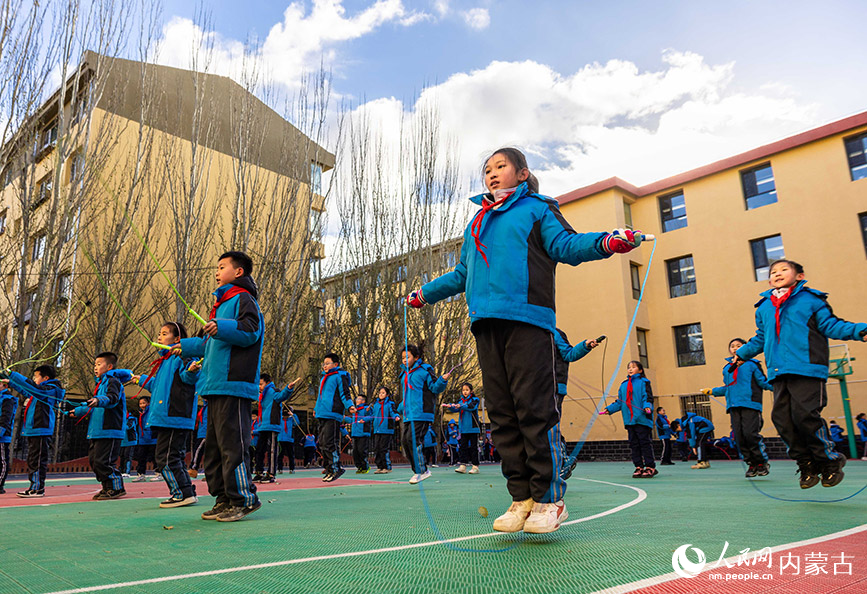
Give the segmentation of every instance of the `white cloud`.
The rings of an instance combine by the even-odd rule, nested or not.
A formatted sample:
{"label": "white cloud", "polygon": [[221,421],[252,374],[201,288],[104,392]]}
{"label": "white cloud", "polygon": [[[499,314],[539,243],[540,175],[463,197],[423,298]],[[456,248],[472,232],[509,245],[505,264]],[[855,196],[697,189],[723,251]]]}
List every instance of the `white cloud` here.
{"label": "white cloud", "polygon": [[488,10],[483,8],[474,8],[467,11],[460,13],[467,25],[473,29],[480,30],[486,29],[490,24],[490,15]]}
{"label": "white cloud", "polygon": [[406,9],[401,0],[379,0],[361,11],[348,16],[342,0],[313,0],[312,7],[308,13],[304,2],[293,2],[284,10],[283,21],[273,26],[260,46],[251,48],[235,40],[227,39],[213,32],[204,31],[189,19],[174,17],[164,26],[159,46],[159,59],[161,63],[186,68],[194,67],[191,56],[194,48],[212,47],[211,71],[238,79],[245,65],[258,60],[275,82],[292,88],[298,84],[305,70],[317,69],[320,59],[332,64],[336,58],[336,49],[339,44],[370,34],[387,23],[410,26],[431,17],[425,13]]}

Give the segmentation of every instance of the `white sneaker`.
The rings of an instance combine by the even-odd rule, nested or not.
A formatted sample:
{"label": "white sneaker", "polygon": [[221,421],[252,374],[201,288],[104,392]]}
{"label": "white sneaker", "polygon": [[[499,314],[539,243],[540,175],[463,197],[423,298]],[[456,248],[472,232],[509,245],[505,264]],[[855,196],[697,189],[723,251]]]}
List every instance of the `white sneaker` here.
{"label": "white sneaker", "polygon": [[526,520],[523,527],[524,532],[538,534],[549,533],[557,530],[560,526],[562,522],[568,518],[568,513],[562,500],[555,503],[536,503],[533,507],[532,512]]}
{"label": "white sneaker", "polygon": [[436,464],[431,464],[431,467],[433,468],[437,468],[440,466]]}
{"label": "white sneaker", "polygon": [[148,482],[157,482],[164,481],[164,477],[160,474],[156,474],[148,479]]}
{"label": "white sneaker", "polygon": [[479,472],[479,467],[475,465],[474,464],[470,470],[469,470],[468,474],[478,474]]}
{"label": "white sneaker", "polygon": [[419,479],[420,475],[418,474],[414,474],[409,480],[409,484],[416,484],[419,482],[420,478]]}
{"label": "white sneaker", "polygon": [[467,470],[466,465],[462,464],[455,469],[456,474],[457,473],[466,474]]}
{"label": "white sneaker", "polygon": [[514,501],[504,514],[495,519],[493,525],[493,529],[500,532],[517,532],[522,530],[527,519],[533,509],[534,503],[533,498],[529,498],[523,501]]}
{"label": "white sneaker", "polygon": [[130,478],[131,476],[130,474],[126,473],[122,473],[122,478]]}
{"label": "white sneaker", "polygon": [[197,496],[194,495],[189,497],[180,499],[170,498],[159,503],[159,508],[170,508],[181,507],[185,506],[192,505],[198,502]]}
{"label": "white sneaker", "polygon": [[425,472],[419,475],[417,475],[418,477],[417,482],[420,482],[430,477],[432,475],[431,474],[430,470],[426,470]]}
{"label": "white sneaker", "polygon": [[867,461],[867,457],[862,457],[861,460],[863,461]]}
{"label": "white sneaker", "polygon": [[130,482],[142,482],[146,480],[146,479],[145,475],[141,474],[137,474],[134,478],[132,478]]}

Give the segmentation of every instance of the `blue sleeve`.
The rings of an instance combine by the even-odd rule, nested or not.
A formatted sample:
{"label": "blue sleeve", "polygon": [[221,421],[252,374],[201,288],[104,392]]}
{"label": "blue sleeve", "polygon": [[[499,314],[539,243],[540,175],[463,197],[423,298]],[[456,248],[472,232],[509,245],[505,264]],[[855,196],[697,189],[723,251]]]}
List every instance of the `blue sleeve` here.
{"label": "blue sleeve", "polygon": [[459,410],[468,411],[470,412],[478,410],[479,404],[478,398],[471,398],[467,403],[463,403],[459,404]]}
{"label": "blue sleeve", "polygon": [[653,409],[653,395],[651,386],[650,381],[644,378],[643,382],[644,388],[644,395],[643,393],[644,401],[644,406],[641,408],[648,408]]}
{"label": "blue sleeve", "polygon": [[87,406],[78,406],[73,410],[73,414],[76,418],[80,418],[83,417],[89,412],[90,408]]}
{"label": "blue sleeve", "polygon": [[9,373],[9,385],[18,392],[26,397],[34,397],[41,400],[42,391],[32,380],[17,372],[13,371]]}
{"label": "blue sleeve", "polygon": [[435,394],[440,394],[446,389],[447,385],[447,380],[441,377],[437,378],[434,382],[428,375],[427,382],[430,390]]}
{"label": "blue sleeve", "polygon": [[737,357],[743,360],[748,360],[754,357],[763,351],[764,347],[764,330],[762,326],[760,311],[760,306],[756,310],[755,318],[757,327],[755,336],[749,340],[746,344],[739,348],[736,352]]}
{"label": "blue sleeve", "polygon": [[105,408],[114,406],[116,404],[120,401],[122,389],[122,384],[115,378],[112,377],[108,378],[105,393],[97,396],[97,404],[96,406]]}
{"label": "blue sleeve", "polygon": [[428,282],[421,288],[425,301],[431,304],[435,303],[441,300],[465,291],[467,278],[466,253],[467,238],[465,232],[464,237],[464,241],[462,245],[460,258],[454,270]]}
{"label": "blue sleeve", "polygon": [[543,245],[548,254],[554,261],[577,265],[583,262],[605,259],[611,256],[602,249],[602,240],[608,233],[576,233],[562,215],[557,205],[549,202],[541,220],[541,235]]}
{"label": "blue sleeve", "polygon": [[274,403],[281,403],[289,399],[293,393],[294,389],[287,385],[284,389],[276,393],[274,399]]}
{"label": "blue sleeve", "polygon": [[194,337],[192,338],[181,339],[180,343],[183,356],[190,357],[200,358],[204,356],[205,348],[205,338]]}
{"label": "blue sleeve", "polygon": [[773,386],[768,382],[766,377],[764,373],[761,368],[757,364],[755,366],[753,377],[755,378],[757,384],[765,390],[773,391]]}
{"label": "blue sleeve", "polygon": [[153,378],[147,375],[141,375],[139,380],[138,385],[147,390],[150,391],[148,384],[152,383]]}
{"label": "blue sleeve", "polygon": [[712,395],[717,396],[725,396],[726,392],[726,387],[724,386],[720,386],[722,387],[716,387],[712,388]]}
{"label": "blue sleeve", "polygon": [[566,342],[558,331],[554,331],[555,342],[561,357],[565,361],[570,363],[574,362],[587,355],[592,350],[586,346],[586,341],[581,341],[573,347]]}
{"label": "blue sleeve", "polygon": [[15,404],[14,396],[2,399],[2,409],[0,409],[0,438],[5,437],[6,428],[7,424],[11,429],[14,418]]}
{"label": "blue sleeve", "polygon": [[609,405],[605,406],[609,413],[616,412],[620,411],[622,407],[622,402],[619,398],[614,401]]}
{"label": "blue sleeve", "polygon": [[243,347],[251,346],[260,339],[262,331],[259,308],[252,296],[246,293],[238,294],[237,319],[214,319],[217,326],[217,332],[214,337],[230,344]]}
{"label": "blue sleeve", "polygon": [[200,372],[192,372],[188,371],[189,365],[185,363],[182,368],[179,374],[181,381],[189,385],[195,386],[198,380]]}
{"label": "blue sleeve", "polygon": [[814,314],[818,327],[819,332],[828,338],[840,340],[861,340],[860,333],[867,330],[867,324],[849,322],[836,317],[827,302],[823,302]]}
{"label": "blue sleeve", "polygon": [[696,445],[695,432],[693,427],[690,427],[690,430],[688,430],[688,438],[689,446],[692,447],[696,447]]}

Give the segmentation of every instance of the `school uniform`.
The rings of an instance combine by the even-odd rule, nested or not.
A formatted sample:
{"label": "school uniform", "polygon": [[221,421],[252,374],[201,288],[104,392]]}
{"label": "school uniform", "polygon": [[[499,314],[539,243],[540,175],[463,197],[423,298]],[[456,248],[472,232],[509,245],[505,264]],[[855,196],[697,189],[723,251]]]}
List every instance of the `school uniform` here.
{"label": "school uniform", "polygon": [[258,290],[252,278],[245,275],[217,289],[214,293],[216,300],[209,317],[217,326],[216,335],[206,338],[189,338],[180,340],[183,357],[204,358],[197,387],[199,395],[209,403],[203,462],[209,493],[217,499],[216,503],[248,508],[258,506],[259,500],[250,473],[251,411],[252,403],[257,400],[264,330],[264,320],[257,302]]}
{"label": "school uniform", "polygon": [[756,335],[736,351],[740,360],[748,360],[764,351],[768,372],[768,379],[774,390],[774,404],[771,417],[777,431],[788,447],[789,457],[805,464],[815,462],[822,466],[845,463],[845,457],[834,449],[827,425],[821,414],[827,403],[826,383],[829,373],[829,338],[840,340],[860,340],[867,331],[867,324],[847,322],[835,316],[827,300],[827,294],[805,286],[807,282],[803,279],[782,296],[772,290],[764,291],[756,305]]}
{"label": "school uniform", "polygon": [[860,435],[864,450],[862,454],[862,459],[867,459],[867,418],[863,418],[858,420],[856,426],[860,431]]}
{"label": "school uniform", "polygon": [[319,391],[314,410],[314,414],[319,424],[319,448],[323,458],[323,465],[326,470],[326,475],[335,474],[342,471],[340,460],[340,441],[341,437],[340,426],[344,417],[344,411],[353,406],[350,390],[351,382],[350,374],[337,366],[326,372],[322,372]]}
{"label": "school uniform", "polygon": [[306,435],[303,443],[304,451],[304,463],[305,467],[309,467],[314,462],[317,446],[315,435]]}
{"label": "school uniform", "polygon": [[256,453],[256,469],[264,469],[264,458],[267,452],[269,454],[268,475],[273,477],[276,472],[278,448],[278,437],[281,431],[282,419],[282,403],[290,398],[293,392],[292,388],[287,386],[282,390],[278,390],[272,381],[261,392],[259,398],[259,438]]}
{"label": "school uniform", "polygon": [[559,401],[559,406],[561,410],[563,401],[568,391],[568,376],[570,363],[577,361],[587,355],[592,350],[586,346],[586,341],[581,341],[577,344],[573,346],[569,343],[566,333],[561,329],[557,328],[553,335],[555,340],[556,347],[555,354],[556,355],[555,366],[557,381],[557,390]]}
{"label": "school uniform", "polygon": [[5,389],[0,391],[0,492],[4,489],[5,483],[11,463],[11,441],[15,417],[18,405],[18,398],[11,393],[11,391]]}
{"label": "school uniform", "polygon": [[555,503],[563,499],[567,483],[559,475],[564,454],[560,437],[560,408],[555,365],[556,360],[555,272],[557,262],[578,264],[611,256],[604,248],[606,233],[577,234],[561,215],[556,200],[528,192],[526,181],[500,204],[493,203],[490,193],[476,196],[470,200],[483,207],[465,231],[460,260],[454,270],[424,285],[420,290],[424,301],[434,303],[461,292],[465,292],[480,364],[494,443],[503,459],[502,468],[514,501],[523,501],[530,498],[539,503]]}
{"label": "school uniform", "polygon": [[478,413],[479,404],[479,400],[476,396],[471,394],[468,398],[462,396],[456,407],[459,412],[459,416],[458,427],[460,435],[458,460],[460,464],[471,464],[475,466],[479,465],[478,442],[480,431],[480,425]]}
{"label": "school uniform", "polygon": [[207,432],[208,400],[204,400],[203,406],[199,408],[197,415],[192,461],[192,468],[198,471],[201,466],[204,453],[204,445]]}
{"label": "school uniform", "polygon": [[65,397],[65,392],[57,379],[47,380],[38,385],[30,379],[17,372],[9,372],[9,385],[27,399],[24,415],[25,421],[20,435],[27,438],[27,462],[31,491],[42,492],[44,488],[49,454],[55,426],[55,408]]}
{"label": "school uniform", "polygon": [[449,464],[450,466],[455,464],[457,460],[457,451],[460,440],[460,434],[458,426],[454,420],[450,420],[447,427],[447,442],[449,457]]}
{"label": "school uniform", "polygon": [[768,463],[768,458],[760,431],[763,425],[762,411],[763,407],[763,390],[773,391],[773,387],[767,380],[758,361],[752,359],[745,361],[740,365],[731,369],[732,357],[728,357],[723,368],[724,385],[712,389],[713,396],[724,396],[726,400],[726,409],[730,416],[735,441],[741,454],[748,465],[753,466]]}
{"label": "school uniform", "polygon": [[156,437],[154,470],[163,476],[170,491],[171,499],[181,500],[193,497],[197,494],[185,465],[186,451],[195,425],[197,409],[196,384],[199,374],[187,371],[191,362],[169,352],[154,363],[151,373],[140,377],[139,384],[150,392],[152,396],[145,425]]}
{"label": "school uniform", "polygon": [[389,396],[384,399],[377,399],[365,408],[363,420],[372,423],[372,433],[374,456],[374,461],[379,470],[392,470],[390,452],[394,435],[397,413],[396,404]]}
{"label": "school uniform", "polygon": [[419,359],[408,370],[406,365],[401,365],[400,383],[403,393],[403,399],[398,406],[398,415],[402,418],[403,424],[402,444],[404,452],[416,474],[423,474],[428,470],[424,460],[423,447],[423,440],[428,428],[433,421],[437,398],[436,396],[445,390],[448,382],[441,377],[437,377],[432,367]]}
{"label": "school uniform", "polygon": [[295,472],[294,432],[295,428],[301,429],[296,415],[292,414],[288,417],[284,417],[281,422],[281,428],[277,438],[280,445],[280,451],[277,460],[277,471],[283,471],[283,457],[287,456],[290,471]]}
{"label": "school uniform", "polygon": [[436,434],[432,426],[429,426],[423,441],[423,450],[425,462],[428,465],[435,465],[437,461],[436,454],[436,449],[437,443],[436,438]]}
{"label": "school uniform", "polygon": [[126,433],[127,414],[124,384],[132,379],[131,371],[122,369],[113,369],[106,372],[98,378],[93,397],[98,402],[92,407],[85,405],[76,407],[73,412],[76,418],[89,417],[87,435],[89,441],[88,458],[97,480],[101,483],[104,491],[124,491],[122,474],[114,465],[118,458],[122,441]]}
{"label": "school uniform", "polygon": [[148,418],[151,406],[147,405],[145,408],[140,410],[137,416],[138,428],[138,438],[135,450],[135,457],[137,465],[137,473],[140,475],[145,475],[147,471],[147,466],[148,462],[155,464],[156,437],[151,430],[148,424]]}
{"label": "school uniform", "polygon": [[713,423],[708,419],[689,411],[682,419],[682,423],[690,447],[696,449],[699,463],[708,460],[706,448],[706,441],[708,436],[714,429]]}
{"label": "school uniform", "polygon": [[[653,423],[652,419],[653,397],[649,380],[642,374],[635,373],[622,382],[618,391],[618,398],[606,408],[609,413],[620,411],[622,415],[624,425],[626,429],[633,462],[636,468],[656,468],[651,439]],[[652,410],[650,414],[644,412],[648,408]]]}
{"label": "school uniform", "polygon": [[131,472],[132,455],[137,444],[138,436],[138,419],[128,411],[126,415],[126,422],[124,436],[121,441],[120,448],[120,455],[119,468],[122,474],[127,475]]}
{"label": "school uniform", "polygon": [[671,447],[671,443],[672,431],[667,416],[668,415],[657,415],[656,418],[655,423],[657,434],[663,445],[662,449],[661,460],[661,465],[668,465],[673,464],[671,457],[672,450]]}
{"label": "school uniform", "polygon": [[369,453],[369,445],[372,429],[372,420],[365,421],[365,412],[368,405],[366,404],[360,406],[356,406],[356,413],[351,416],[344,417],[344,422],[350,424],[350,436],[352,440],[352,448],[353,462],[358,470],[364,472],[369,469],[368,457]]}

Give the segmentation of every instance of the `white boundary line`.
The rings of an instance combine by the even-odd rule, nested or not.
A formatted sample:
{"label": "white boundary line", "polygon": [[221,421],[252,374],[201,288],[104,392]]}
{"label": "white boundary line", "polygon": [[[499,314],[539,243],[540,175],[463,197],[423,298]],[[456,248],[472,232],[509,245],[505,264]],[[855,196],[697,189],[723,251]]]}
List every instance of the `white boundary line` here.
{"label": "white boundary line", "polygon": [[[641,580],[626,584],[597,591],[592,594],[625,594],[640,589],[679,579],[687,579],[672,572],[667,574]],[[820,543],[867,531],[867,523],[860,526],[820,537],[770,547],[772,554],[791,549]],[[737,563],[739,555],[734,555],[725,559],[724,562]],[[699,575],[720,568],[718,567],[706,567]]]}
{"label": "white boundary line", "polygon": [[[428,542],[369,550],[295,559],[245,566],[155,578],[52,592],[48,594],[76,594],[128,587],[231,573],[299,564],[316,561],[340,559],[382,553],[393,552],[433,546],[443,544],[460,542],[502,535],[498,532],[488,533]],[[637,497],[631,501],[603,512],[563,523],[563,525],[571,525],[589,521],[613,514],[638,504],[647,498],[646,492],[639,488],[628,485],[575,477],[575,479],[602,484],[628,488],[638,493]]]}

